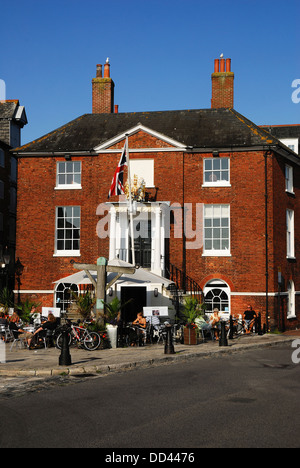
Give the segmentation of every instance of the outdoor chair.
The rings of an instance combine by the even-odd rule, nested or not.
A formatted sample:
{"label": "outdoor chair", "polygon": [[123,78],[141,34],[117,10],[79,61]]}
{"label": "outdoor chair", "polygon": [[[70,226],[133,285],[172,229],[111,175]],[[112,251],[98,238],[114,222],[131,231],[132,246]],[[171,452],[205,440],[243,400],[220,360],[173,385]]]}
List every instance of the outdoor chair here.
{"label": "outdoor chair", "polygon": [[147,329],[138,328],[137,331],[137,345],[140,346],[145,346],[147,341]]}
{"label": "outdoor chair", "polygon": [[6,336],[5,340],[7,343],[10,342],[14,341],[14,337],[12,332],[9,327],[6,327],[6,333],[5,337]]}
{"label": "outdoor chair", "polygon": [[203,324],[198,325],[199,330],[200,329],[202,337],[203,342],[205,342],[206,337],[208,334],[213,342],[214,338],[214,330],[207,324],[203,323]]}
{"label": "outdoor chair", "polygon": [[164,344],[166,337],[166,331],[165,326],[161,325],[159,325],[153,329],[153,338],[156,339],[157,339],[157,345],[161,340]]}
{"label": "outdoor chair", "polygon": [[21,349],[23,344],[24,347],[27,347],[27,343],[25,338],[21,333],[17,331],[11,330],[11,332],[13,336],[13,340],[12,344],[10,348],[10,352],[15,344],[16,345],[16,348],[19,344]]}
{"label": "outdoor chair", "polygon": [[39,332],[37,338],[38,341],[42,340],[45,349],[47,349],[47,330],[42,330],[44,331]]}
{"label": "outdoor chair", "polygon": [[49,330],[41,330],[35,337],[34,343],[37,347],[42,342],[44,347],[46,350],[49,344],[50,340],[52,340],[53,334],[53,332]]}

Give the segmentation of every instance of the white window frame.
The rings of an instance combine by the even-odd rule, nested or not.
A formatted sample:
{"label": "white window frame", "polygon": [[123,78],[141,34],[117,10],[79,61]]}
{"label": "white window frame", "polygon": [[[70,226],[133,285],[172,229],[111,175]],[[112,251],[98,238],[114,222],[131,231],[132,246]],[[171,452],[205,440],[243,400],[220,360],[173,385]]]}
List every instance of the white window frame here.
{"label": "white window frame", "polygon": [[295,308],[295,288],[294,283],[291,279],[288,283],[287,292],[287,319],[295,318],[296,317]]}
{"label": "white window frame", "polygon": [[59,283],[56,285],[55,292],[55,307],[60,308],[62,313],[66,313],[70,305],[71,305],[72,299],[71,291],[72,291],[77,294],[78,294],[78,285],[69,283]]}
{"label": "white window frame", "polygon": [[[204,239],[203,246],[203,256],[231,256],[230,247],[231,249],[230,234],[230,204],[208,204],[204,206],[203,239]],[[219,238],[221,243],[224,239],[228,240],[228,248],[218,249],[214,248],[214,242]],[[208,240],[212,239],[212,248],[210,249],[205,248]],[[212,237],[207,237],[207,232],[210,228],[212,231]],[[212,210],[212,217],[207,216],[206,213],[210,210]],[[228,235],[226,238],[224,232],[221,231],[228,228]],[[227,218],[227,223],[222,225],[222,220]],[[226,212],[225,211],[225,209],[228,213],[227,217],[221,215]],[[209,226],[207,220],[211,220],[211,226]],[[214,235],[217,234],[219,229],[219,233],[220,237]],[[213,220],[220,220],[220,224],[216,221]],[[220,216],[217,216],[219,210],[220,212]]]}
{"label": "white window frame", "polygon": [[293,185],[293,167],[288,165],[285,165],[285,180],[286,192],[293,194],[294,194]]}
{"label": "white window frame", "polygon": [[287,209],[286,212],[286,232],[287,252],[287,258],[291,258],[294,259],[295,257],[295,247],[294,226],[294,210]]}
{"label": "white window frame", "polygon": [[[57,161],[56,170],[56,185],[55,189],[60,190],[67,190],[72,189],[70,190],[82,189],[81,181],[82,173],[82,161]],[[75,172],[74,167],[75,163],[80,165],[80,171]],[[80,183],[74,180],[76,175],[80,174]],[[68,172],[66,168],[71,167],[73,164],[73,170]],[[61,180],[64,176],[66,180],[66,183],[62,183]],[[71,181],[67,183],[67,177],[70,176]],[[61,170],[63,164],[65,169]]]}
{"label": "white window frame", "polygon": [[[60,206],[56,207],[55,224],[55,251],[54,256],[80,256],[81,229],[81,206]],[[79,249],[58,249],[58,242],[60,241],[64,242],[64,244],[68,241],[75,242],[73,241],[78,240],[79,244]],[[79,227],[75,226],[69,228],[66,226],[67,220],[71,220],[72,223],[74,219],[79,219]],[[74,239],[74,231],[79,229],[79,239]],[[72,238],[67,238],[67,229],[72,231]],[[75,208],[79,209],[79,216],[74,216],[74,210]],[[59,210],[63,208],[64,216],[59,218]],[[59,232],[62,232],[63,231],[63,237],[59,236]]]}
{"label": "white window frame", "polygon": [[[211,314],[215,307],[219,308],[219,314],[223,317],[229,318],[231,307],[231,292],[228,284],[223,281],[216,278],[208,282],[205,286],[203,290],[204,298],[204,303],[207,303],[207,294],[212,293],[213,298],[211,303],[212,305],[211,310],[206,313]],[[227,294],[227,300],[226,300],[220,296]],[[221,290],[221,294],[217,294],[217,290]],[[219,303],[214,300],[219,298],[220,302]],[[225,308],[225,303],[227,305]]]}
{"label": "white window frame", "polygon": [[[203,165],[203,187],[227,187],[231,186],[230,183],[230,158],[225,158],[215,157],[213,158],[204,158]],[[228,169],[222,169],[222,162],[226,160],[228,164]],[[222,180],[221,174],[227,172],[228,174],[228,180]],[[211,180],[206,180],[206,174],[211,172]],[[212,168],[207,170],[206,166],[208,162],[211,162]],[[221,168],[214,168],[214,164],[215,165],[219,163]],[[220,173],[220,177],[218,180],[218,173]]]}

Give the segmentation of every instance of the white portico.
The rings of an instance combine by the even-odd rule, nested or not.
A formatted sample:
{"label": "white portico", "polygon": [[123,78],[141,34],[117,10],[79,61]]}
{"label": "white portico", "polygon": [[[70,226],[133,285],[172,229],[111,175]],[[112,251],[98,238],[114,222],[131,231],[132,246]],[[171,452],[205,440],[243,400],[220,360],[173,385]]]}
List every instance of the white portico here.
{"label": "white portico", "polygon": [[134,202],[132,207],[133,212],[131,217],[130,212],[129,203],[126,201],[117,203],[109,203],[110,224],[109,261],[116,258],[131,263],[132,255],[132,245],[130,235],[130,219],[133,219],[133,230],[135,257],[135,263],[143,267],[160,276],[164,276],[165,272],[165,263],[166,241],[169,236],[169,202],[142,202],[144,203]]}

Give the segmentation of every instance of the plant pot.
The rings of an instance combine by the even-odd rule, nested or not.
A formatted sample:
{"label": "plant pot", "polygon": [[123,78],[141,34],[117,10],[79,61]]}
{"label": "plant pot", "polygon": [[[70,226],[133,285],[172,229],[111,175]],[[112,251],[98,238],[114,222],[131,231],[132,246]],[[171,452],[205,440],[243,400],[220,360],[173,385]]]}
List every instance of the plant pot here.
{"label": "plant pot", "polygon": [[187,345],[197,345],[198,343],[198,330],[194,328],[190,328],[186,327],[184,329],[184,344]]}
{"label": "plant pot", "polygon": [[117,335],[118,327],[115,325],[107,324],[106,326],[108,337],[110,342],[111,348],[117,348]]}

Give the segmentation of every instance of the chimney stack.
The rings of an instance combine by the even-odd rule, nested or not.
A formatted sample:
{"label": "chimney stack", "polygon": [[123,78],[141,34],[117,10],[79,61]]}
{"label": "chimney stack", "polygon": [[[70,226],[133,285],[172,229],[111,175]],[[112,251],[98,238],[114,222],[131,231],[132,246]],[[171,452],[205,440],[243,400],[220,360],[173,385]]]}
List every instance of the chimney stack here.
{"label": "chimney stack", "polygon": [[216,59],[214,62],[214,72],[212,75],[212,91],[211,108],[233,108],[234,88],[234,74],[231,70],[231,59],[224,59],[222,54],[220,59]]}
{"label": "chimney stack", "polygon": [[96,78],[93,78],[92,83],[92,113],[114,113],[114,83],[110,76],[110,68],[109,59],[107,59],[104,68],[104,75],[102,78],[102,65],[98,64],[96,68]]}

